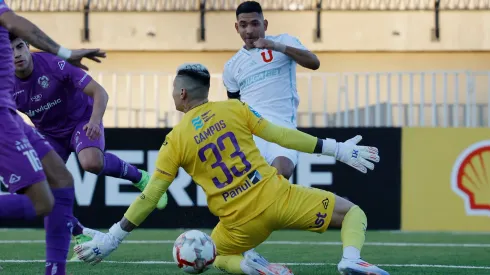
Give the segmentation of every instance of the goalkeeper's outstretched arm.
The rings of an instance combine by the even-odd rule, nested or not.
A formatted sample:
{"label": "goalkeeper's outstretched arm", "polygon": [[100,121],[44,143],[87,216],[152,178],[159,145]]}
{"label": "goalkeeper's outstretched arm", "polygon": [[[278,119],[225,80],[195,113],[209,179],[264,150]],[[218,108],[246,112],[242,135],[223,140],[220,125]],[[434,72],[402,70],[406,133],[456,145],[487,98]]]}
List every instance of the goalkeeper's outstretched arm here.
{"label": "goalkeeper's outstretched arm", "polygon": [[[158,173],[154,173],[147,186],[141,194],[135,200],[130,206],[119,223],[121,231],[117,237],[122,236],[121,240],[130,232],[142,223],[156,207],[158,201],[167,190],[171,183],[158,177]],[[117,227],[114,228],[118,229]]]}
{"label": "goalkeeper's outstretched arm", "polygon": [[330,139],[321,139],[295,129],[291,129],[279,126],[265,120],[260,121],[260,125],[255,128],[253,134],[267,141],[275,143],[283,147],[306,153],[315,154],[321,154],[333,156],[335,155],[337,144],[336,140]]}

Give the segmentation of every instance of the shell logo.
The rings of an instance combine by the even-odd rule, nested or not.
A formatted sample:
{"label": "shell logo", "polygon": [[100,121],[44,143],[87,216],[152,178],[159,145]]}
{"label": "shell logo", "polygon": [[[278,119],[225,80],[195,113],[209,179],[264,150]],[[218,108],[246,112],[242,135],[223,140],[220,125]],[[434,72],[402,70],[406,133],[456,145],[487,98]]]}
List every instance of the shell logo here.
{"label": "shell logo", "polygon": [[490,216],[490,140],[486,140],[475,143],[464,150],[458,157],[453,167],[451,177],[451,184],[452,190],[464,200],[466,213],[471,216]]}

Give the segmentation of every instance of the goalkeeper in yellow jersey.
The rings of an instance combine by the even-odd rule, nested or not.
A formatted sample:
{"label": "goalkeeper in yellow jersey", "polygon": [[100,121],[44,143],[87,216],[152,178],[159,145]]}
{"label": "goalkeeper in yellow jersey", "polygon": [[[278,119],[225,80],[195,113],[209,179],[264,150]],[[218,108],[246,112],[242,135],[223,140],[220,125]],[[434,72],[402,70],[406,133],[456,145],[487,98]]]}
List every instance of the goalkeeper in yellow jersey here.
{"label": "goalkeeper in yellow jersey", "polygon": [[83,232],[94,239],[74,248],[80,260],[93,264],[98,263],[114,251],[130,232],[142,223],[155,208],[159,199],[166,191],[176,176],[178,170],[181,166],[205,192],[209,210],[220,219],[211,236],[216,246],[218,255],[214,264],[216,268],[235,274],[292,274],[286,267],[270,264],[253,250],[245,253],[265,241],[273,231],[281,229],[298,229],[321,233],[329,227],[340,228],[343,245],[343,256],[337,268],[342,274],[389,274],[383,270],[362,260],[360,254],[365,238],[367,218],[360,208],[347,200],[327,191],[290,184],[288,180],[277,174],[277,170],[268,164],[261,155],[253,140],[253,135],[288,148],[308,153],[328,155],[364,173],[369,169],[374,169],[374,164],[368,161],[379,162],[378,150],[373,147],[357,146],[362,137],[357,136],[345,142],[337,142],[332,139],[320,139],[299,131],[277,126],[269,122],[245,103],[235,100],[219,102],[209,102],[210,73],[202,64],[184,64],[178,68],[173,93],[176,109],[185,113],[183,119],[166,137],[160,150],[151,179],[144,191],[131,205],[120,222],[114,224],[106,234],[87,228]]}

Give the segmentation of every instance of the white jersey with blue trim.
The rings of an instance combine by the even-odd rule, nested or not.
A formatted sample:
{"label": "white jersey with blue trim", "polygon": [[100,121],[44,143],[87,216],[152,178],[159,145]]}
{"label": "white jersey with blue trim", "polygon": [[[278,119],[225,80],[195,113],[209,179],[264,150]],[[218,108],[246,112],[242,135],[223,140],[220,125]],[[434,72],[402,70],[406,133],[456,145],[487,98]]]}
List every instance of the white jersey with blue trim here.
{"label": "white jersey with blue trim", "polygon": [[[297,110],[299,103],[299,98],[296,87],[296,62],[288,56],[282,53],[276,51],[264,49],[252,49],[248,50],[243,47],[226,63],[223,74],[223,81],[228,92],[233,93],[239,92],[241,100],[245,102],[251,106],[264,117],[270,121],[279,125],[297,127]],[[279,42],[289,46],[301,49],[306,49],[296,37],[285,34],[274,36],[267,36],[264,38]]]}

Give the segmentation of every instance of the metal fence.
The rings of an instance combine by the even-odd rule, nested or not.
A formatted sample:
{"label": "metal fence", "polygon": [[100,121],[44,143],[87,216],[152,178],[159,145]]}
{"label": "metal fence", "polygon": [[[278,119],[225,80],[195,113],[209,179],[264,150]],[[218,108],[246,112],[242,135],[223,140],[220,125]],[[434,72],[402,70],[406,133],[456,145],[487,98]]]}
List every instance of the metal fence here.
{"label": "metal fence", "polygon": [[[85,6],[89,3],[90,10],[100,12],[118,12],[130,11],[153,12],[176,11],[199,11],[200,5],[205,2],[205,9],[211,11],[233,11],[243,0],[8,0],[8,3],[13,10],[26,12],[30,11],[34,12],[39,11],[59,11],[68,12],[83,11]],[[434,10],[434,0],[263,0],[259,1],[265,10],[316,10],[319,4],[322,10]],[[440,10],[486,10],[490,9],[490,0],[445,0],[440,2]]]}
{"label": "metal fence", "polygon": [[[404,126],[413,127],[490,127],[490,71],[423,71],[417,72],[324,73],[297,73],[297,89],[300,96],[300,103],[298,111],[298,125],[305,127],[396,127]],[[177,123],[183,115],[174,109],[174,104],[171,96],[173,75],[164,73],[112,73],[96,72],[91,75],[106,88],[110,97],[104,121],[107,127],[171,127]],[[212,77],[210,100],[226,100],[226,91],[222,83],[222,76],[216,73]]]}

